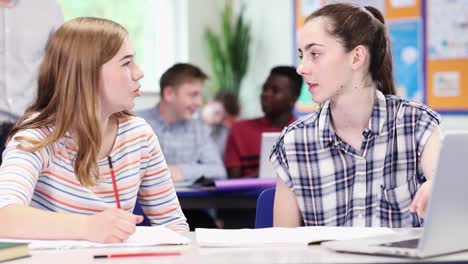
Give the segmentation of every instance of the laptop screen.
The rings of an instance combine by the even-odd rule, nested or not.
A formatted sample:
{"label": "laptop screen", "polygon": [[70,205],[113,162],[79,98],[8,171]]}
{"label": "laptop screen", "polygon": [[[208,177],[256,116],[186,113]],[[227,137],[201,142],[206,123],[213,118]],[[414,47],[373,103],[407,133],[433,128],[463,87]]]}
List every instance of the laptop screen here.
{"label": "laptop screen", "polygon": [[265,132],[263,133],[262,133],[260,153],[260,161],[259,174],[259,178],[274,178],[276,177],[276,173],[273,166],[270,161],[269,158],[272,149],[274,144],[275,144],[277,139],[280,135],[280,133],[278,132]]}

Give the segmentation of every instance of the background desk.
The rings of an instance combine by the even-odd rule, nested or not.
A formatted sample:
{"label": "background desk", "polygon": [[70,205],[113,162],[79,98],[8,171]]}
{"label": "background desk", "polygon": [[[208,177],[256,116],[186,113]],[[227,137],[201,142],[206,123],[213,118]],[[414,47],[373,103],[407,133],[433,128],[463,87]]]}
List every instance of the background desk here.
{"label": "background desk", "polygon": [[[267,247],[243,248],[201,248],[196,245],[194,233],[188,233],[185,235],[192,240],[192,246],[182,246],[178,247],[170,246],[166,247],[138,248],[133,249],[134,251],[181,250],[183,255],[172,257],[144,257],[112,259],[93,259],[93,255],[97,254],[112,253],[120,253],[130,249],[99,249],[77,250],[35,251],[32,252],[32,257],[17,260],[8,263],[14,264],[45,263],[49,264],[56,263],[76,264],[80,263],[158,263],[162,264],[169,263],[193,264],[204,263],[228,263],[255,263],[257,264],[268,263],[358,263],[400,262],[406,263],[415,261],[409,259],[336,253],[317,246],[305,246],[290,245]],[[468,261],[468,252],[458,254],[429,259],[433,261],[465,260]]]}
{"label": "background desk", "polygon": [[244,190],[228,191],[223,191],[217,190],[213,187],[190,188],[188,187],[176,187],[177,195],[182,208],[185,209],[199,209],[218,208],[229,209],[235,208],[239,209],[248,208],[255,209],[256,207],[257,199],[259,195],[264,189],[261,188],[257,189]]}

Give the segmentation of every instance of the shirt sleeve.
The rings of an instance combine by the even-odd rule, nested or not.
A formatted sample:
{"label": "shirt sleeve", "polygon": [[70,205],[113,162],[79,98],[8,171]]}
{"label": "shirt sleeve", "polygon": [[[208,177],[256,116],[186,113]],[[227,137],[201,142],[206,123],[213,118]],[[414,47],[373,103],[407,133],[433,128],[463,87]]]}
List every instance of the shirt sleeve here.
{"label": "shirt sleeve", "polygon": [[150,220],[152,225],[163,225],[175,231],[189,231],[187,221],[183,213],[175,191],[165,159],[160,147],[159,142],[156,136],[148,125],[148,131],[149,135],[147,140],[148,144],[147,146],[149,159],[138,193],[138,199],[145,214]]}
{"label": "shirt sleeve", "polygon": [[196,133],[197,133],[197,138],[195,144],[197,144],[197,153],[198,158],[191,163],[177,164],[177,166],[181,169],[184,179],[189,180],[195,180],[202,176],[215,179],[226,178],[227,174],[220,155],[215,143],[213,139],[211,138],[209,130],[207,126],[203,124],[199,123]]}
{"label": "shirt sleeve", "polygon": [[416,124],[416,132],[417,152],[418,156],[421,156],[425,145],[427,142],[435,127],[438,127],[440,123],[440,116],[432,110],[426,108],[422,110],[422,111],[418,120]]}
{"label": "shirt sleeve", "polygon": [[278,177],[280,177],[289,188],[293,191],[293,186],[290,173],[289,172],[289,166],[286,154],[285,145],[285,139],[288,134],[286,128],[282,133],[273,147],[270,156],[270,160],[274,167]]}
{"label": "shirt sleeve", "polygon": [[0,168],[0,208],[13,204],[29,205],[31,201],[40,172],[43,170],[47,161],[47,147],[37,151],[31,152],[23,150],[18,147],[21,143],[23,147],[31,144],[24,140],[26,138],[36,141],[42,141],[46,137],[37,129],[27,129],[19,132],[9,141],[3,154],[3,162]]}

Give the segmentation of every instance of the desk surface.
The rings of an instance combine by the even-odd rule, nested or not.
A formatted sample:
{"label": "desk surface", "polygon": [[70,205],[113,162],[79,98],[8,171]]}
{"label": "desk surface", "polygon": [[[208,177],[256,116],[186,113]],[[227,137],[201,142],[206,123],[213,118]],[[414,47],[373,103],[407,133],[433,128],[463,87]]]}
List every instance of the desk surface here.
{"label": "desk surface", "polygon": [[[110,259],[93,259],[93,255],[97,254],[112,253],[123,253],[124,249],[104,249],[32,251],[32,257],[17,260],[8,263],[14,264],[37,263],[67,263],[65,264],[91,263],[185,263],[195,264],[200,263],[262,263],[349,263],[410,262],[413,260],[400,258],[370,256],[364,255],[338,253],[327,250],[318,246],[303,246],[291,245],[248,248],[201,248],[196,245],[195,238],[194,232],[184,234],[192,240],[192,245],[178,247],[174,246],[131,249],[134,251],[153,251],[182,250],[182,256],[162,257],[145,257]],[[433,261],[468,260],[468,252],[429,259]],[[125,251],[130,251],[130,249],[125,249]]]}

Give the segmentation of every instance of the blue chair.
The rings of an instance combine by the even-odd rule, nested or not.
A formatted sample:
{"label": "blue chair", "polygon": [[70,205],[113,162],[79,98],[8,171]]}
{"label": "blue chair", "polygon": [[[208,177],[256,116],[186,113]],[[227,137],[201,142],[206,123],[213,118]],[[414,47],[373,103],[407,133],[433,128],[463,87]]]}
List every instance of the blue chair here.
{"label": "blue chair", "polygon": [[139,203],[137,199],[134,209],[133,214],[137,215],[141,215],[145,218],[144,219],[141,223],[137,224],[137,226],[151,226],[151,224],[148,218],[145,216],[140,204]]}
{"label": "blue chair", "polygon": [[275,193],[275,188],[271,188],[263,191],[259,196],[257,200],[256,216],[255,223],[255,228],[263,228],[272,227],[273,225],[273,208]]}

